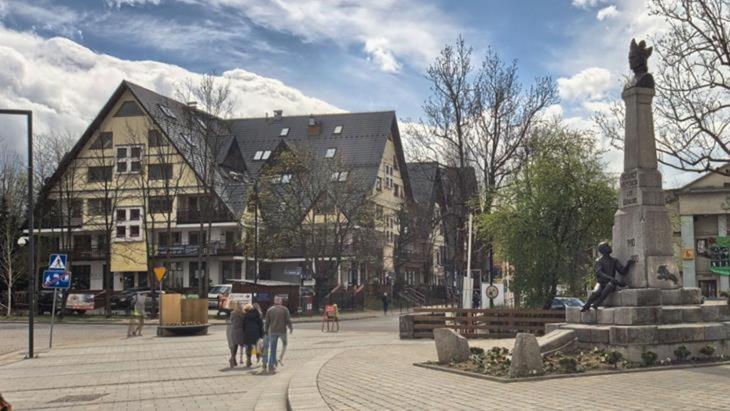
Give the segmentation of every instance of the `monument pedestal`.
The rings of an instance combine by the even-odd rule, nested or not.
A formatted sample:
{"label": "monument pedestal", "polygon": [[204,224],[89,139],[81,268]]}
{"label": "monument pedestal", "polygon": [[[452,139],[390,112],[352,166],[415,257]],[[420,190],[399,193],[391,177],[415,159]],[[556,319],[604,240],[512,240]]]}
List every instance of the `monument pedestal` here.
{"label": "monument pedestal", "polygon": [[660,359],[670,358],[676,360],[673,351],[682,345],[686,346],[694,356],[701,356],[698,350],[707,345],[715,346],[716,355],[730,355],[730,305],[701,305],[701,297],[699,288],[685,288],[669,290],[648,288],[644,289],[629,289],[616,292],[612,297],[612,302],[620,304],[582,313],[579,308],[570,307],[566,312],[566,323],[556,324],[549,329],[575,330],[578,348],[589,349],[595,347],[622,352],[625,358],[633,362],[642,362],[641,354],[647,351],[654,351]]}

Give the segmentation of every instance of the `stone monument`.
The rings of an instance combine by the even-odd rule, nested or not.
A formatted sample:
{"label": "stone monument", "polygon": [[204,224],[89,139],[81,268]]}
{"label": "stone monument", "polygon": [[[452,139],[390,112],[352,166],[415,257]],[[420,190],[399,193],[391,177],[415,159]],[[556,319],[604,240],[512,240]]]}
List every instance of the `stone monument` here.
{"label": "stone monument", "polygon": [[594,346],[622,352],[629,361],[640,362],[642,352],[653,351],[661,358],[674,358],[673,350],[683,344],[696,356],[705,345],[714,345],[717,354],[730,355],[730,307],[726,305],[701,305],[702,297],[699,288],[682,288],[679,272],[673,256],[672,243],[672,229],[663,191],[661,174],[658,170],[652,113],[652,99],[654,95],[654,79],[648,71],[647,61],[653,50],[642,42],[631,41],[629,56],[629,63],[634,75],[623,91],[622,96],[626,106],[624,153],[624,170],[620,179],[620,192],[617,211],[614,218],[612,242],[615,257],[621,261],[634,260],[623,280],[628,287],[612,293],[598,310],[583,312],[578,308],[567,308],[566,323],[546,325],[547,332],[557,329],[575,330],[578,347],[589,348]]}

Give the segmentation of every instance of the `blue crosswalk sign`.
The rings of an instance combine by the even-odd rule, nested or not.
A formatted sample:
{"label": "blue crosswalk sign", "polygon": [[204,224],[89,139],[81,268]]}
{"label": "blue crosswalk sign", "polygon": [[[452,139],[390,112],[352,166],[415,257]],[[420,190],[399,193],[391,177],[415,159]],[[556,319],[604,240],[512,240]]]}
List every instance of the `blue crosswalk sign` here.
{"label": "blue crosswalk sign", "polygon": [[65,271],[66,269],[67,255],[63,254],[51,254],[49,260],[49,270],[54,271]]}

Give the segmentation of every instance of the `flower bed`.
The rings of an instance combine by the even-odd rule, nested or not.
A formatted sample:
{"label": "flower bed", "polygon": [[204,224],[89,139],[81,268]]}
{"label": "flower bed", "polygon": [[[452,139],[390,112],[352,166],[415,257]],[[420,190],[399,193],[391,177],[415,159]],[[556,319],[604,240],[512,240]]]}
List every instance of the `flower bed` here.
{"label": "flower bed", "polygon": [[[619,351],[608,351],[597,348],[590,350],[577,351],[569,354],[555,353],[543,357],[544,374],[545,378],[575,375],[589,375],[598,373],[602,374],[616,372],[646,370],[664,368],[671,366],[678,366],[682,367],[719,364],[730,361],[730,356],[715,356],[715,346],[709,345],[702,348],[698,356],[692,356],[689,350],[685,346],[681,346],[674,351],[674,358],[659,359],[655,352],[649,351],[642,354],[642,363],[635,363],[625,360]],[[423,364],[429,368],[453,370],[461,374],[471,374],[507,380],[520,380],[519,378],[513,379],[508,377],[511,361],[511,356],[508,349],[503,347],[495,347],[486,351],[477,347],[471,347],[469,360],[463,362],[444,364],[429,363]]]}

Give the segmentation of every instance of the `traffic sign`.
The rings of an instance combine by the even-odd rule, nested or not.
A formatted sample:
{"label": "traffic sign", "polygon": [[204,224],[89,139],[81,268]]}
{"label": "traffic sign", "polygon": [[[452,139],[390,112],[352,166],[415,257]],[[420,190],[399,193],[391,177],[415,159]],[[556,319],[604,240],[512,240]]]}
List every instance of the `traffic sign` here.
{"label": "traffic sign", "polygon": [[492,285],[489,285],[486,289],[486,293],[487,297],[491,299],[495,299],[499,294],[499,290],[496,286]]}
{"label": "traffic sign", "polygon": [[58,271],[65,271],[67,259],[67,255],[63,254],[51,254],[49,260],[49,270]]}
{"label": "traffic sign", "polygon": [[43,288],[55,289],[58,288],[62,289],[66,289],[70,288],[71,278],[71,273],[69,272],[54,270],[46,270],[43,274]]}
{"label": "traffic sign", "polygon": [[160,267],[154,267],[153,270],[155,274],[158,281],[162,281],[167,270],[166,267],[162,266]]}

